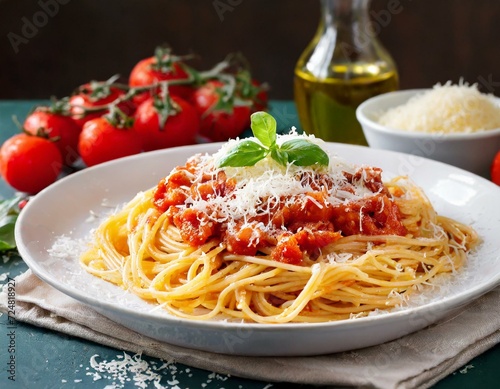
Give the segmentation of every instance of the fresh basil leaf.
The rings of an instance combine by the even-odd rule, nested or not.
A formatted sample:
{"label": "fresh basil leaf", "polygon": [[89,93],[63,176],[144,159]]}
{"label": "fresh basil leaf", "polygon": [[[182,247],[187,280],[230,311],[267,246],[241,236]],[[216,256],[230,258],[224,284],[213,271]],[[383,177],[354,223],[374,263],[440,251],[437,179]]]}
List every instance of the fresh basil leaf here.
{"label": "fresh basil leaf", "polygon": [[14,231],[15,225],[19,212],[18,204],[20,200],[19,196],[9,199],[0,201],[0,252],[10,250],[16,248],[16,244],[14,236]]}
{"label": "fresh basil leaf", "polygon": [[276,121],[272,115],[262,111],[252,113],[251,118],[251,128],[254,135],[263,145],[267,147],[271,147],[275,145],[276,139],[276,131],[277,125]]}
{"label": "fresh basil leaf", "polygon": [[298,166],[309,166],[317,164],[327,166],[329,163],[329,157],[319,146],[304,139],[293,139],[283,143],[280,148],[280,149],[288,154],[288,162],[292,163]]}
{"label": "fresh basil leaf", "polygon": [[12,249],[16,247],[14,236],[15,218],[13,218],[12,222],[0,226],[0,251],[2,251]]}
{"label": "fresh basil leaf", "polygon": [[287,167],[288,159],[288,153],[284,150],[280,148],[273,148],[271,151],[271,157],[276,161],[282,165]]}
{"label": "fresh basil leaf", "polygon": [[232,149],[220,160],[219,159],[218,167],[235,167],[252,166],[260,160],[264,158],[268,154],[269,150],[263,147],[257,143],[253,141],[249,140],[244,140],[239,143]]}

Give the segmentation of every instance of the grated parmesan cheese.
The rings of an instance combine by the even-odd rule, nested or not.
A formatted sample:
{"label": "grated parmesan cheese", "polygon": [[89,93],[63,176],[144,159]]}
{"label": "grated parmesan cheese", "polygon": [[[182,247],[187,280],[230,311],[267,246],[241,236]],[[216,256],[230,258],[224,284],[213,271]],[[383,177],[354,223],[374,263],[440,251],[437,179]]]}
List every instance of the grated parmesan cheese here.
{"label": "grated parmesan cheese", "polygon": [[[127,382],[133,381],[135,387],[146,388],[153,387],[158,389],[163,388],[180,389],[178,380],[176,379],[177,369],[176,365],[170,362],[164,362],[161,366],[157,366],[156,363],[149,363],[141,358],[141,354],[130,355],[123,351],[123,355],[119,355],[118,359],[109,361],[105,360],[101,361],[97,361],[98,354],[94,355],[90,358],[90,365],[94,372],[87,372],[87,376],[92,376],[94,381],[105,379],[112,382],[104,388],[115,389],[124,388]],[[167,371],[171,374],[171,379],[165,381],[169,386],[162,385],[162,379]]]}
{"label": "grated parmesan cheese", "polygon": [[[304,182],[301,177],[313,177],[317,174],[327,174],[333,188],[328,191],[327,201],[331,204],[345,204],[351,201],[373,196],[373,192],[366,186],[365,180],[369,180],[361,166],[350,163],[335,155],[329,155],[329,166],[298,166],[290,163],[286,166],[281,165],[269,156],[259,161],[254,166],[216,168],[218,160],[225,156],[241,139],[233,139],[224,144],[218,152],[212,155],[198,155],[192,158],[197,159],[197,174],[191,178],[194,184],[204,176],[216,177],[219,171],[223,170],[228,180],[235,182],[235,187],[231,194],[231,201],[223,196],[209,196],[205,199],[200,196],[194,196],[187,199],[184,206],[207,214],[211,221],[220,223],[227,222],[229,232],[235,232],[235,221],[243,220],[243,227],[252,225],[249,221],[260,215],[274,215],[274,207],[283,200],[285,205],[290,205],[299,201],[305,206],[307,200],[313,203],[320,209],[326,206],[307,194],[313,191],[310,183]],[[289,140],[303,137],[326,150],[324,141],[311,135],[299,135],[294,130],[290,134],[278,135],[276,142],[279,145]],[[354,182],[350,191],[345,189],[347,180],[346,174],[354,175],[361,169],[363,175],[359,182]],[[270,225],[259,225],[260,229],[264,231],[270,228]],[[259,240],[259,235],[252,236],[252,240]],[[255,142],[259,143],[258,138],[250,138]]]}
{"label": "grated parmesan cheese", "polygon": [[414,96],[405,104],[390,109],[381,115],[379,123],[395,129],[418,132],[450,134],[455,133],[470,133],[500,128],[500,106],[495,100],[493,95],[482,94],[478,89],[476,84],[471,85],[461,82],[457,86],[448,81],[445,85],[437,84],[429,91]]}
{"label": "grated parmesan cheese", "polygon": [[[160,363],[153,360],[149,362],[142,358],[141,354],[130,355],[124,351],[122,355],[117,355],[117,358],[109,361],[100,359],[98,354],[93,355],[89,360],[90,367],[86,368],[86,375],[92,377],[94,382],[104,380],[107,385],[103,389],[117,389],[133,387],[163,389],[175,389],[188,388],[183,383],[182,376],[190,378],[193,376],[191,368],[186,367],[182,370],[182,366],[173,362],[160,360]],[[228,380],[230,375],[216,373],[207,371],[207,376],[205,382],[201,383],[201,387],[218,387],[223,388],[219,384]],[[272,387],[272,384],[268,384],[264,389]],[[79,379],[74,381],[77,382],[83,381]],[[62,380],[63,384],[68,380]],[[201,378],[201,371],[199,375]]]}

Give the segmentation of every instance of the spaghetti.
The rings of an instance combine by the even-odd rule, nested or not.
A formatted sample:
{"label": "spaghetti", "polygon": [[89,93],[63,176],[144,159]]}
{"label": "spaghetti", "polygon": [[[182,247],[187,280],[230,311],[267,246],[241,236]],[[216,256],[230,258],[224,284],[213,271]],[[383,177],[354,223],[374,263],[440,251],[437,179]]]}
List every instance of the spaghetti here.
{"label": "spaghetti", "polygon": [[[385,310],[404,304],[412,293],[441,274],[453,272],[463,266],[468,251],[477,245],[478,237],[471,227],[437,214],[421,189],[404,177],[398,177],[387,183],[382,182],[380,169],[350,164],[332,156],[328,167],[281,165],[268,157],[249,167],[217,168],[217,161],[236,140],[230,142],[214,155],[195,155],[183,166],[177,167],[155,187],[140,193],[119,211],[102,222],[96,231],[91,248],[81,256],[81,264],[90,273],[122,287],[146,300],[154,302],[175,316],[197,320],[223,319],[262,323],[321,322],[365,316],[376,310]],[[309,137],[313,141],[322,144],[317,138]]]}

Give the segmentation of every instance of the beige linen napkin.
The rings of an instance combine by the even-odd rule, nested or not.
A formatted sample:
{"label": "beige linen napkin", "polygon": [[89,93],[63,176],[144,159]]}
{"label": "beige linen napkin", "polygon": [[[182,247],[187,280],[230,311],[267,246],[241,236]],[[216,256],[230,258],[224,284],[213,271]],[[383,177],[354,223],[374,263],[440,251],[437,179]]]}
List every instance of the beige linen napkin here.
{"label": "beige linen napkin", "polygon": [[[458,314],[418,332],[388,343],[355,351],[312,357],[253,357],[231,356],[193,350],[167,344],[142,336],[111,321],[84,305],[58,291],[39,279],[29,271],[16,278],[16,320],[47,328],[131,352],[144,354],[215,372],[270,382],[288,382],[318,385],[381,388],[428,388],[478,355],[500,342],[500,286],[466,307]],[[6,297],[5,292],[0,295],[0,310],[5,311]]]}

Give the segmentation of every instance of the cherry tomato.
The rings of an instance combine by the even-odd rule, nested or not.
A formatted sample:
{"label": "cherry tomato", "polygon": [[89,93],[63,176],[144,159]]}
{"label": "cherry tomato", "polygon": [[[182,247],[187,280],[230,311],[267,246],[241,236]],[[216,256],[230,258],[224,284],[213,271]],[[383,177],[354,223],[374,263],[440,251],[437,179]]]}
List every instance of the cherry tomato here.
{"label": "cherry tomato", "polygon": [[101,163],[119,158],[141,153],[141,141],[139,136],[132,128],[120,127],[112,123],[105,117],[99,117],[91,120],[85,123],[79,138],[78,148],[81,158],[87,166],[93,166]]}
{"label": "cherry tomato", "polygon": [[22,133],[15,135],[4,142],[0,150],[0,167],[2,176],[8,184],[18,191],[35,194],[56,181],[62,170],[62,156],[57,146],[51,141],[47,139]]}
{"label": "cherry tomato", "polygon": [[23,125],[25,131],[33,135],[41,135],[53,140],[55,145],[60,149],[64,164],[70,166],[78,159],[78,153],[77,148],[80,129],[71,117],[56,113],[52,113],[48,108],[43,107],[39,107],[32,113],[27,116]]}
{"label": "cherry tomato", "polygon": [[[100,117],[109,112],[109,110],[104,110],[97,112],[88,113],[84,116],[82,107],[89,108],[93,108],[111,103],[124,95],[124,91],[118,88],[107,85],[105,82],[92,82],[81,86],[77,89],[77,93],[71,96],[69,101],[71,106],[70,109],[74,120],[81,129],[87,121],[95,118]],[[135,108],[133,103],[129,100],[117,104],[118,108],[128,115],[132,115]]]}
{"label": "cherry tomato", "polygon": [[491,171],[491,179],[495,184],[500,185],[500,151],[498,151],[494,158],[492,163],[490,173]]}
{"label": "cherry tomato", "polygon": [[137,109],[135,116],[134,129],[141,136],[143,143],[143,149],[147,151],[191,144],[195,143],[195,139],[200,129],[200,118],[196,109],[182,98],[175,96],[171,96],[173,112],[167,117],[164,125],[160,128],[160,118],[161,114],[155,106],[155,102],[154,98],[150,98],[143,102]]}
{"label": "cherry tomato", "polygon": [[[157,49],[155,56],[144,59],[138,62],[133,68],[129,77],[129,85],[132,87],[141,87],[155,84],[160,81],[173,80],[186,80],[190,77],[183,62],[179,58],[175,56],[168,50]],[[171,85],[169,88],[169,94],[179,96],[186,99],[191,95],[193,89],[189,86],[185,85]],[[134,97],[134,101],[137,105],[141,103],[151,96],[151,92],[145,92],[139,94]],[[155,93],[159,93],[159,88]]]}
{"label": "cherry tomato", "polygon": [[30,199],[25,198],[25,199],[20,200],[18,204],[18,206],[19,210],[25,209],[23,208],[28,204],[29,200]]}
{"label": "cherry tomato", "polygon": [[250,119],[251,109],[250,105],[239,105],[227,104],[226,107],[222,101],[223,97],[223,93],[222,89],[224,85],[221,81],[213,80],[208,82],[194,91],[191,100],[201,116],[202,117],[200,134],[206,137],[213,141],[225,141],[231,138],[235,138],[250,126]]}

